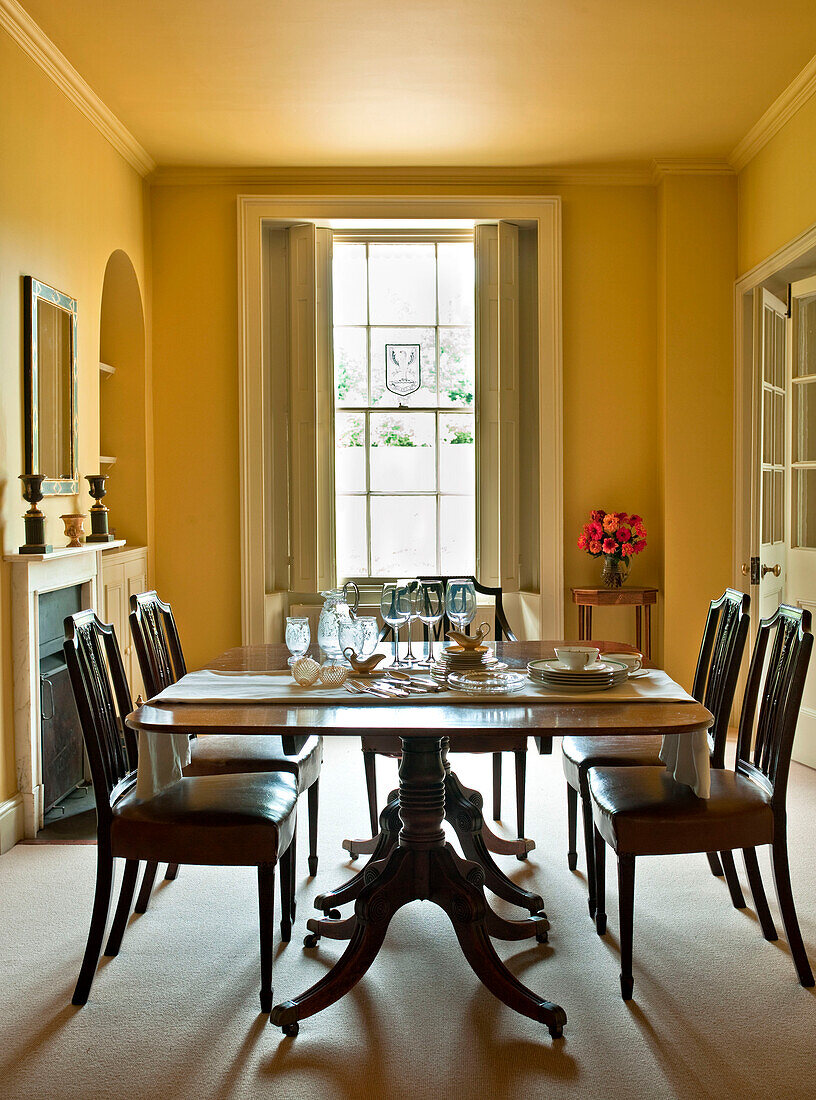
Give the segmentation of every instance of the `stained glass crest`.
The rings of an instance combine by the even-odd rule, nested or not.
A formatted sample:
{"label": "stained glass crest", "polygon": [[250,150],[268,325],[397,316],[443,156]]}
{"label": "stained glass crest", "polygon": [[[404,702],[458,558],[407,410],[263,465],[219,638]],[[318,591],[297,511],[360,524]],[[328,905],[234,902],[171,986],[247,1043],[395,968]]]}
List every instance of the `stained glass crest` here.
{"label": "stained glass crest", "polygon": [[421,384],[420,344],[385,344],[386,375],[386,388],[391,392],[399,396],[406,396],[417,391]]}

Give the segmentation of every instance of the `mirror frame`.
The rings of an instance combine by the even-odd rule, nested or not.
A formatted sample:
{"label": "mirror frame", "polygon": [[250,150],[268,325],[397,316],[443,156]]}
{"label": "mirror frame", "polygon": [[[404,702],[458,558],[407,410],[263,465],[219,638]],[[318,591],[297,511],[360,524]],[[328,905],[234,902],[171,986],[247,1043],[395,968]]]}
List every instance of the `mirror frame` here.
{"label": "mirror frame", "polygon": [[44,473],[39,468],[39,378],[37,337],[38,327],[38,304],[41,299],[71,314],[70,384],[71,392],[71,440],[70,444],[72,477],[68,478],[46,477],[42,484],[42,495],[74,495],[79,492],[78,455],[78,396],[77,373],[77,303],[75,299],[29,276],[24,276],[24,388],[25,410],[25,473]]}

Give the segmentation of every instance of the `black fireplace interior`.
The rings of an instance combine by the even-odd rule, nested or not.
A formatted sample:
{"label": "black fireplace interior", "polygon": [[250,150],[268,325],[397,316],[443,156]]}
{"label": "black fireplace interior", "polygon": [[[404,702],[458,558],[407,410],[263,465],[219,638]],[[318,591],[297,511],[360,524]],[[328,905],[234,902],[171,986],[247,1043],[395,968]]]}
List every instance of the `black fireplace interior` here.
{"label": "black fireplace interior", "polygon": [[83,739],[63,652],[64,618],[82,609],[81,584],[41,594],[39,598],[39,662],[42,760],[44,791],[44,804],[47,811],[82,783],[85,775]]}

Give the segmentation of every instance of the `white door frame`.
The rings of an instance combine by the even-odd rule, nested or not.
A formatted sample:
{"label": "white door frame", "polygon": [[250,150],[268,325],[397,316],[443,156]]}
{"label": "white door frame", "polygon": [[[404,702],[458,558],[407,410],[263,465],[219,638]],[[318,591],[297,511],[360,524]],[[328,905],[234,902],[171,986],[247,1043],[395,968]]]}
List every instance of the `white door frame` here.
{"label": "white door frame", "polygon": [[[734,335],[734,419],[733,423],[734,457],[733,567],[732,574],[734,587],[743,591],[748,585],[742,570],[743,564],[749,562],[753,551],[758,552],[758,540],[751,526],[753,481],[752,444],[755,428],[753,421],[753,349],[755,341],[753,299],[755,291],[784,272],[785,283],[796,277],[796,265],[800,264],[804,275],[807,268],[816,269],[816,223],[735,281]],[[752,627],[756,627],[756,615],[752,615]],[[752,596],[757,594],[756,586],[751,586]]]}
{"label": "white door frame", "polygon": [[262,228],[265,219],[320,220],[338,218],[456,219],[526,221],[537,223],[539,244],[538,282],[539,390],[539,453],[540,483],[539,516],[540,579],[539,618],[541,637],[563,637],[564,613],[562,367],[561,252],[561,201],[559,197],[467,196],[288,196],[240,195],[237,200],[238,230],[241,556],[242,638],[244,645],[265,642],[265,560],[264,477],[263,371]]}

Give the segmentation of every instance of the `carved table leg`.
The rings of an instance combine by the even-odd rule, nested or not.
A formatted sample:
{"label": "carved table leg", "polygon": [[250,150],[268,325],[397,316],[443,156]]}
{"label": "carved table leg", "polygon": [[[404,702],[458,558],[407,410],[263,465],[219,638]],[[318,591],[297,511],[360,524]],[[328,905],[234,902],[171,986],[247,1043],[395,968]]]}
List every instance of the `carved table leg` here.
{"label": "carved table leg", "polygon": [[455,830],[466,858],[475,862],[483,869],[486,887],[498,896],[535,914],[546,917],[543,900],[540,896],[524,889],[507,878],[493,860],[486,846],[482,835],[483,819],[480,810],[471,798],[466,797],[455,773],[451,772],[445,759],[446,775],[445,785],[446,799],[446,818]]}
{"label": "carved table leg", "polygon": [[[561,1035],[566,1016],[562,1008],[538,997],[509,972],[490,944],[488,909],[480,883],[484,877],[484,868],[459,857],[446,842],[443,826],[446,783],[441,737],[402,738],[399,814],[402,824],[398,844],[384,860],[370,862],[363,872],[364,884],[355,904],[355,923],[350,943],[332,970],[304,994],[276,1006],[271,1012],[271,1023],[281,1026],[285,1034],[297,1035],[299,1020],[319,1012],[349,991],[368,969],[382,945],[390,919],[398,909],[412,900],[431,900],[448,914],[466,958],[482,982],[502,1001],[520,1013],[546,1024],[553,1038]],[[330,922],[333,931],[348,922]]]}
{"label": "carved table leg", "polygon": [[[486,821],[482,818],[481,835],[487,849],[495,854],[506,855],[513,855],[522,858],[537,847],[534,840],[530,839],[520,838],[516,840],[509,840],[498,836],[492,831]],[[481,811],[483,806],[483,797],[480,792],[467,787],[456,777],[460,793]]]}
{"label": "carved table leg", "polygon": [[[355,839],[346,839],[342,841],[341,847],[348,852],[352,860],[363,854],[372,854],[375,858],[381,858],[384,853],[380,851],[379,846],[382,833],[382,812],[380,818],[380,831],[371,838],[359,840]],[[398,793],[395,789],[389,795],[386,801],[386,805],[397,800]],[[397,832],[399,827],[397,824]]]}
{"label": "carved table leg", "polygon": [[364,886],[366,869],[373,863],[386,857],[396,845],[400,827],[398,798],[394,796],[380,814],[380,831],[377,835],[377,844],[371,860],[351,879],[341,887],[317,896],[314,901],[315,907],[334,917],[336,907],[353,901],[358,897]]}

